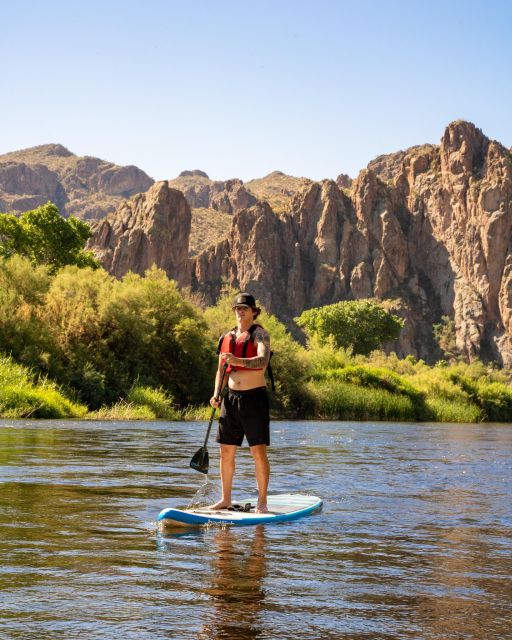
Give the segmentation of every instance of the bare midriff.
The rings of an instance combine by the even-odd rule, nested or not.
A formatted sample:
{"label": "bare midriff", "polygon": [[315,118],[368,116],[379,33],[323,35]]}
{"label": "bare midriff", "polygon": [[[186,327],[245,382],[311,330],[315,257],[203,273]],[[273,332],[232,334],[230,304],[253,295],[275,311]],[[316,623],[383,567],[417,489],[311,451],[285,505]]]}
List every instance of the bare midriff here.
{"label": "bare midriff", "polygon": [[239,370],[235,371],[232,371],[229,376],[228,385],[230,389],[242,391],[266,386],[266,383],[264,374],[264,370]]}

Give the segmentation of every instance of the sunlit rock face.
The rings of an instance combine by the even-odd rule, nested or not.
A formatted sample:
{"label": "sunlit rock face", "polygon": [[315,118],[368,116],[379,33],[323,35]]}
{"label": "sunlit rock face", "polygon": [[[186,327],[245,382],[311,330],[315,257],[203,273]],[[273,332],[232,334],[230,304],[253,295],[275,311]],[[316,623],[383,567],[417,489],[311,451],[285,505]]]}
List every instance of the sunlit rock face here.
{"label": "sunlit rock face", "polygon": [[66,216],[70,215],[89,220],[99,219],[112,212],[129,197],[147,190],[155,182],[140,169],[134,166],[119,166],[98,158],[87,156],[83,157],[77,156],[60,144],[48,144],[0,155],[0,212],[24,212],[44,204],[50,200],[58,206],[61,215]]}
{"label": "sunlit rock face", "polygon": [[[274,210],[269,201],[256,199],[239,180],[213,184],[205,175],[196,176],[195,205],[227,210],[233,217],[227,236],[192,259],[187,258],[190,227],[190,208],[182,194],[167,183],[159,183],[119,208],[110,219],[99,224],[92,244],[106,267],[118,276],[130,269],[141,273],[153,262],[209,304],[214,303],[225,285],[253,292],[265,307],[289,324],[305,309],[348,299],[375,297],[385,301],[388,308],[405,319],[405,327],[397,344],[388,345],[402,355],[409,353],[432,361],[441,356],[432,336],[432,325],[446,315],[454,319],[459,350],[470,358],[479,357],[512,366],[512,166],[510,150],[487,138],[470,122],[454,122],[447,127],[439,145],[424,145],[377,158],[354,180],[301,181],[284,209]],[[208,188],[202,195],[201,180]]]}
{"label": "sunlit rock face", "polygon": [[190,208],[182,192],[169,187],[169,182],[164,181],[155,183],[146,193],[135,196],[120,207],[115,214],[96,224],[93,237],[88,244],[100,260],[105,269],[117,277],[121,277],[129,271],[143,275],[145,271],[155,265],[165,270],[168,276],[174,279],[181,285],[187,285],[190,281],[188,247],[191,219]]}

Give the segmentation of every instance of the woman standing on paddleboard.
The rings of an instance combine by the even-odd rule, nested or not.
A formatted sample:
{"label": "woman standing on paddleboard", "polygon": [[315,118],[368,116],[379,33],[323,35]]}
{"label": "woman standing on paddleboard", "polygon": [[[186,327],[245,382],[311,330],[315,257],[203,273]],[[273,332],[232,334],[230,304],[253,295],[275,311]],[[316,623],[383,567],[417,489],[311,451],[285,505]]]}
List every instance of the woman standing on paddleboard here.
{"label": "woman standing on paddleboard", "polygon": [[[215,383],[215,390],[219,388],[223,375],[223,367],[227,364],[228,382],[228,392],[223,398],[216,441],[220,443],[220,470],[222,489],[221,500],[209,508],[218,509],[232,507],[232,487],[235,468],[235,459],[236,451],[246,436],[255,465],[255,472],[258,491],[258,502],[255,513],[267,513],[267,493],[270,471],[266,448],[270,445],[269,426],[269,406],[264,373],[269,363],[270,355],[270,337],[267,331],[255,322],[261,310],[256,305],[255,298],[247,293],[241,293],[235,300],[232,308],[236,316],[237,326],[222,336],[219,342],[219,360]],[[214,397],[209,400],[212,407],[218,407],[222,402]]]}

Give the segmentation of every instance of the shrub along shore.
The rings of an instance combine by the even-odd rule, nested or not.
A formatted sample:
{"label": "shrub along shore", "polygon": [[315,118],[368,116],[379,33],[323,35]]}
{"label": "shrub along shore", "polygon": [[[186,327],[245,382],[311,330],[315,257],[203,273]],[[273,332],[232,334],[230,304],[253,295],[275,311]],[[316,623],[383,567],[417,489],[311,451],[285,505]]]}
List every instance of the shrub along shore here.
{"label": "shrub along shore", "polygon": [[[430,367],[411,358],[404,360],[375,351],[369,358],[341,354],[345,364],[312,373],[304,382],[303,397],[296,412],[291,405],[285,409],[278,396],[283,384],[279,382],[272,400],[273,419],[373,420],[432,421],[469,423],[480,422],[510,422],[512,417],[512,389],[505,376],[496,371],[487,369],[482,363],[445,365]],[[191,405],[179,407],[170,393],[160,389],[137,385],[133,386],[125,397],[110,405],[93,410],[72,398],[73,393],[38,375],[5,356],[0,358],[0,418],[68,418],[94,420],[208,420],[212,409],[206,404]]]}
{"label": "shrub along shore", "polygon": [[[367,357],[353,356],[346,352],[333,350],[330,345],[316,348],[310,373],[304,376],[299,403],[296,393],[284,404],[284,381],[278,380],[276,393],[272,395],[272,419],[296,418],[328,420],[377,420],[461,422],[510,422],[512,418],[512,389],[506,372],[487,368],[481,363],[428,366],[409,357],[403,360],[377,351]],[[172,395],[162,388],[134,385],[125,396],[112,404],[93,409],[76,399],[75,393],[17,363],[11,357],[1,356],[0,361],[0,418],[69,418],[91,420],[208,420],[212,409],[206,404],[179,406]],[[312,356],[312,348],[303,350],[303,357]]]}
{"label": "shrub along shore", "polygon": [[[91,267],[65,266],[53,271],[18,255],[0,260],[0,416],[6,418],[62,418],[108,420],[205,420],[212,411],[206,403],[213,389],[218,336],[234,325],[231,304],[233,292],[228,291],[215,306],[202,310],[190,301],[161,270],[151,269],[144,278],[130,273],[118,281],[103,270]],[[271,333],[276,390],[272,396],[272,416],[277,419],[376,420],[471,422],[512,420],[512,374],[507,370],[492,368],[480,362],[440,362],[432,367],[409,356],[404,359],[375,350],[366,355],[355,355],[332,336],[312,332],[305,347],[298,343],[275,317],[263,312],[259,320]]]}

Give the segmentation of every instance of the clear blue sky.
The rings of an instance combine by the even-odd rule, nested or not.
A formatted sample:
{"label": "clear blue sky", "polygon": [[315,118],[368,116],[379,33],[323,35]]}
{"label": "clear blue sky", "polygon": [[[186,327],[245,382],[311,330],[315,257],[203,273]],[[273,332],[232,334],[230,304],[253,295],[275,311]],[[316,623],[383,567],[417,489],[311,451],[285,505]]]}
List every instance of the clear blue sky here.
{"label": "clear blue sky", "polygon": [[432,0],[374,0],[233,0],[145,0],[32,1],[0,2],[1,39],[0,153],[57,141],[79,155],[93,155],[121,164],[135,164],[157,179],[173,178],[183,169],[201,168],[214,179],[260,177],[277,169],[289,174],[320,179],[344,172],[354,176],[375,156],[427,142],[438,143],[446,125],[459,117],[473,121],[484,133],[510,147],[512,142],[512,1]]}

